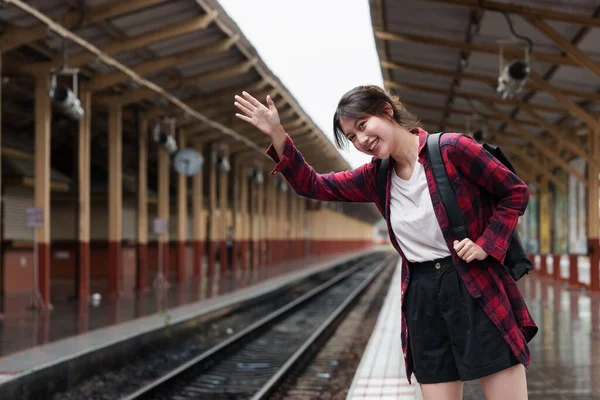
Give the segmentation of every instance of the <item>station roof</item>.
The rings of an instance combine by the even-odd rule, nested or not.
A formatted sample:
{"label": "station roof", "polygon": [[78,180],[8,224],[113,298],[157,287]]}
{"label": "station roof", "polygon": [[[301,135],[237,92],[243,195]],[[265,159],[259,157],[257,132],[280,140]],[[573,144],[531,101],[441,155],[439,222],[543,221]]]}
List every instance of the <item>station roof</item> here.
{"label": "station roof", "polygon": [[[566,163],[577,156],[592,161],[586,149],[591,131],[600,132],[600,28],[600,6],[596,0],[523,0],[499,1],[477,0],[436,0],[414,1],[370,0],[370,7],[374,35],[386,88],[400,97],[407,109],[419,117],[428,132],[447,131],[470,133],[478,129],[489,134],[485,140],[499,144],[510,156],[519,174],[531,183],[535,183],[542,175],[561,188],[565,183],[550,174],[555,169],[563,169],[581,181],[586,179]],[[524,58],[528,38],[533,44],[530,63],[531,73],[523,91],[513,98],[503,99],[497,91],[501,48],[506,62]]]}
{"label": "station roof", "polygon": [[[105,116],[107,107],[124,105],[124,124],[123,165],[125,169],[134,166],[137,143],[137,111],[149,119],[167,116],[176,118],[178,130],[187,137],[188,143],[214,143],[227,144],[231,153],[263,161],[265,169],[273,165],[263,154],[270,140],[258,130],[235,118],[234,95],[246,89],[262,101],[269,93],[278,107],[284,126],[310,164],[319,172],[341,171],[351,168],[331,142],[304,111],[278,78],[266,65],[235,23],[215,0],[89,0],[81,1],[55,0],[32,0],[26,5],[50,18],[75,35],[66,41],[40,21],[40,17],[11,4],[0,11],[3,31],[0,41],[5,78],[3,107],[10,131],[28,131],[33,138],[34,115],[26,109],[32,109],[34,81],[22,78],[48,74],[51,68],[80,68],[80,89],[92,92],[94,115]],[[93,144],[106,149],[106,123],[95,117],[93,121]],[[371,222],[381,218],[374,206],[365,206],[345,212]],[[52,139],[56,147],[70,148],[73,137],[65,134],[63,138]],[[94,157],[103,157],[98,163],[107,165],[106,156],[94,151]],[[153,174],[151,161],[149,175]]]}

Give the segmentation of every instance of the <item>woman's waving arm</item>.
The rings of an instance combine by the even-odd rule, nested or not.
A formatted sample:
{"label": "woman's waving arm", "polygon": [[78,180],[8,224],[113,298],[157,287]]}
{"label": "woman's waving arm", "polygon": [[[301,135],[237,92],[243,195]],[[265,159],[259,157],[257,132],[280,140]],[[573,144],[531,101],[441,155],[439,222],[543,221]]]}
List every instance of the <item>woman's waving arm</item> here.
{"label": "woman's waving arm", "polygon": [[375,191],[375,177],[377,164],[373,161],[356,169],[342,172],[323,174],[317,174],[294,145],[291,138],[286,133],[280,123],[278,112],[269,96],[266,100],[268,108],[246,92],[243,92],[243,97],[237,95],[235,105],[244,114],[236,113],[237,117],[253,125],[271,138],[272,144],[266,152],[277,164],[271,173],[281,172],[293,189],[300,195],[310,198],[325,201],[369,202],[374,201]]}

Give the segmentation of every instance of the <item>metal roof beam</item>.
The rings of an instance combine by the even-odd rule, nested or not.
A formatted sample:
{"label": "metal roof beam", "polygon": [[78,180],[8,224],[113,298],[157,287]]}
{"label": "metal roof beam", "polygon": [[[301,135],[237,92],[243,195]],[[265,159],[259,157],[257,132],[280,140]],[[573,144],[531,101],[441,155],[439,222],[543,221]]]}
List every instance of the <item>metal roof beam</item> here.
{"label": "metal roof beam", "polygon": [[[235,94],[239,94],[243,90],[252,91],[250,92],[260,91],[263,93],[262,89],[267,86],[267,82],[264,79],[248,85],[239,86],[234,88],[230,87],[216,90],[216,91],[191,97],[184,99],[188,105],[197,109],[204,109],[208,107],[216,106],[231,105]],[[157,106],[153,106],[144,111],[144,115],[157,116],[167,115],[179,112],[179,108],[173,105],[166,106],[168,107]]]}
{"label": "metal roof beam", "polygon": [[540,144],[537,137],[531,133],[526,131],[512,120],[510,116],[505,113],[492,104],[484,102],[482,102],[488,109],[501,118],[510,126],[514,127],[519,134],[525,139],[527,139],[534,149],[548,158],[552,164],[560,167],[587,186],[587,179],[560,157],[560,154]]}
{"label": "metal roof beam", "polygon": [[[82,15],[81,11],[70,11],[57,18],[56,22],[65,28],[70,29],[76,27],[83,27],[124,14],[165,2],[168,0],[112,0],[114,1],[89,8],[85,15]],[[28,43],[36,41],[44,38],[48,30],[48,26],[44,23],[40,23],[27,27],[20,27],[12,26],[5,30],[0,38],[0,53],[4,53]]]}
{"label": "metal roof beam", "polygon": [[[564,109],[560,107],[549,106],[540,104],[525,103],[517,99],[502,99],[502,98],[461,91],[456,91],[456,96],[459,97],[476,99],[490,102],[513,105],[521,107],[524,109],[531,109],[561,114],[564,113]],[[447,95],[447,89],[442,88],[410,83],[385,81],[386,87],[397,89],[404,89],[413,90],[436,94],[443,95]]]}
{"label": "metal roof beam", "polygon": [[536,28],[551,40],[575,62],[579,66],[587,69],[600,78],[600,64],[596,63],[591,60],[582,52],[560,34],[547,24],[538,18],[536,17],[526,16],[525,18],[530,24]]}
{"label": "metal roof beam", "polygon": [[[465,43],[465,42],[413,34],[376,31],[375,35],[378,39],[403,42],[422,44],[445,48],[499,55],[500,48],[497,44],[485,43]],[[553,64],[580,67],[580,65],[571,58],[548,53],[534,52],[534,56],[536,60]],[[523,50],[510,47],[505,47],[503,51],[505,58],[516,58],[523,57]]]}
{"label": "metal roof beam", "polygon": [[[214,12],[185,21],[176,23],[167,27],[121,40],[114,40],[99,47],[101,51],[108,55],[115,55],[129,51],[135,50],[153,43],[158,42],[194,32],[203,31],[216,17],[218,12]],[[63,62],[63,54],[56,54],[53,58],[51,62],[25,64],[24,68],[31,71],[37,71],[41,72],[54,68],[59,68]],[[67,61],[70,68],[76,68],[93,62],[97,57],[93,54],[85,51],[68,57]]]}
{"label": "metal roof beam", "polygon": [[588,27],[600,27],[600,19],[588,16],[575,14],[562,11],[555,11],[548,8],[540,8],[521,5],[512,3],[508,3],[486,0],[426,0],[428,1],[448,4],[452,4],[493,11],[505,12],[517,14],[523,17],[530,16],[544,19],[576,24]]}
{"label": "metal roof beam", "polygon": [[[140,63],[130,67],[135,72],[140,75],[147,75],[171,68],[190,61],[194,59],[226,52],[235,44],[239,37],[235,37],[219,41],[196,49],[183,51],[166,57]],[[128,75],[120,71],[94,76],[92,80],[86,85],[87,89],[93,92],[102,90],[106,88],[126,81],[130,79]]]}
{"label": "metal roof beam", "polygon": [[[197,85],[208,82],[226,78],[232,76],[245,73],[257,63],[258,59],[254,59],[226,68],[220,68],[207,73],[204,73],[182,79],[170,79],[165,82],[160,83],[161,87],[168,90],[183,86],[192,85]],[[93,101],[103,104],[118,104],[123,105],[143,100],[156,95],[156,92],[149,88],[141,88],[137,89],[130,89],[123,91],[120,95],[112,96],[108,95],[104,96],[96,96]]]}
{"label": "metal roof beam", "polygon": [[[435,106],[428,104],[410,101],[402,101],[405,106],[417,108],[425,110],[438,111],[442,112],[445,111],[445,107]],[[467,116],[471,116],[475,114],[473,111],[469,110],[461,109],[452,107],[450,110],[450,114],[454,114]],[[518,119],[514,119],[518,122],[523,125],[534,127],[539,127],[538,123],[528,120]],[[497,119],[493,116],[488,114],[482,113],[476,113],[486,119]]]}
{"label": "metal roof beam", "polygon": [[[464,72],[460,73],[453,70],[423,65],[412,64],[404,62],[393,62],[385,60],[381,60],[382,67],[398,70],[405,70],[442,76],[458,79],[464,79],[481,82],[496,87],[499,78],[493,76],[484,74]],[[551,86],[547,81],[541,82],[537,80],[532,80],[527,82],[525,87],[531,89],[536,88],[540,90],[549,92],[556,91],[566,96],[570,96],[577,97],[588,100],[600,101],[600,93],[588,92]]]}

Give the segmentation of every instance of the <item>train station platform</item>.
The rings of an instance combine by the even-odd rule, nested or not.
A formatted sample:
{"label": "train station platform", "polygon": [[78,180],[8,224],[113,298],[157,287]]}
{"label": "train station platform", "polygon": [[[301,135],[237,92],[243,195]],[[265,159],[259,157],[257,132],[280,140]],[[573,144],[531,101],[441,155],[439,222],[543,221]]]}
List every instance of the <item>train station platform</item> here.
{"label": "train station platform", "polygon": [[[271,67],[219,0],[148,0],[42,1],[4,0],[0,9],[2,26],[0,92],[0,383],[81,351],[82,355],[119,338],[165,323],[165,308],[171,321],[283,284],[371,246],[375,236],[387,241],[389,231],[374,203],[324,202],[298,195],[280,173],[272,174],[274,163],[266,151],[272,141],[261,132],[235,117],[234,96],[246,91],[259,100],[269,96],[279,111],[281,125],[316,173],[327,174],[354,168],[291,90]],[[426,132],[461,132],[479,142],[500,146],[529,190],[529,203],[516,228],[537,269],[519,283],[539,331],[531,343],[532,367],[527,371],[530,399],[600,399],[600,53],[594,43],[600,42],[600,6],[593,1],[526,1],[428,0],[420,2],[368,1],[371,29],[367,34],[376,48],[356,54],[376,54],[382,75],[364,77],[396,97]],[[405,385],[399,339],[399,284],[397,275],[348,398],[419,398],[418,385]],[[334,71],[327,88],[307,74],[294,74],[315,87],[306,93],[331,94],[342,75]],[[165,272],[172,286],[164,292],[151,286],[158,270]],[[316,38],[321,41],[344,42],[347,31],[334,29]],[[298,56],[312,65],[319,56],[307,51],[328,45],[319,42]],[[39,293],[39,303],[52,311],[28,310],[32,292]],[[470,383],[465,386],[465,398],[482,398],[480,387]],[[288,8],[277,17],[302,20]],[[289,39],[281,48],[299,52]],[[304,31],[291,29],[288,39]],[[236,274],[223,274],[228,264]]]}
{"label": "train station platform", "polygon": [[[569,400],[600,399],[600,294],[577,288],[569,289],[568,279],[556,281],[549,275],[540,273],[540,257],[536,255],[536,272],[523,278],[518,283],[530,311],[540,330],[529,344],[532,358],[531,366],[527,371],[528,395],[530,400]],[[400,340],[400,268],[397,266],[390,288],[371,337],[363,355],[347,396],[348,400],[376,400],[388,399],[405,400],[422,399],[418,385],[413,378],[413,385],[408,384],[402,356]],[[464,384],[464,400],[473,400],[486,398],[477,380]]]}
{"label": "train station platform", "polygon": [[147,291],[132,298],[128,296],[114,297],[95,306],[88,304],[81,306],[58,305],[51,311],[29,312],[0,321],[0,342],[1,346],[0,371],[0,384],[23,374],[27,374],[105,347],[165,326],[167,311],[170,325],[202,316],[278,289],[356,257],[387,249],[387,246],[375,246],[370,248],[349,252],[310,257],[292,262],[260,268],[245,274],[241,271],[233,276],[218,277],[201,282],[193,280],[181,285],[173,284],[167,289]]}

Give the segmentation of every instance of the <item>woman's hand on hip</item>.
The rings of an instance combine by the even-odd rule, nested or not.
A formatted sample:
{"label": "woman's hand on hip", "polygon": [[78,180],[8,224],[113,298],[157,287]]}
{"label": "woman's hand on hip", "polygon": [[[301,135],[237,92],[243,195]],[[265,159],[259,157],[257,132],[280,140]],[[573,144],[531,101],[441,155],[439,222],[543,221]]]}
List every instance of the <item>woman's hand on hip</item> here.
{"label": "woman's hand on hip", "polygon": [[243,114],[235,113],[236,117],[251,124],[272,138],[278,133],[283,131],[280,124],[280,120],[278,112],[272,100],[269,95],[266,98],[266,102],[268,107],[264,105],[248,93],[244,91],[241,96],[236,95],[235,98],[236,102],[234,104]]}
{"label": "woman's hand on hip", "polygon": [[454,249],[459,257],[468,263],[474,260],[484,260],[488,255],[481,247],[468,238],[459,241],[455,240],[453,244],[454,245]]}

